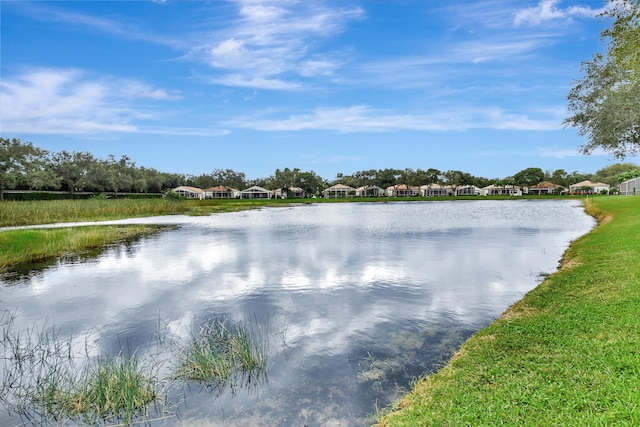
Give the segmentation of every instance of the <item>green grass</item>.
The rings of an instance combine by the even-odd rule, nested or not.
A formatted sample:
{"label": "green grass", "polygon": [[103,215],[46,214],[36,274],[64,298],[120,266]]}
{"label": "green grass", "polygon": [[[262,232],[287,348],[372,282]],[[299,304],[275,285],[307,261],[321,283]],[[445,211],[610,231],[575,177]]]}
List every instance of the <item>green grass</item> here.
{"label": "green grass", "polygon": [[239,382],[243,383],[258,380],[267,371],[267,344],[264,331],[256,326],[249,323],[237,323],[229,327],[223,319],[213,319],[200,328],[199,333],[191,335],[191,343],[182,352],[176,376],[211,386],[224,387],[228,385],[233,388]]}
{"label": "green grass", "polygon": [[598,218],[600,225],[590,233],[574,242],[565,254],[562,268],[529,293],[488,327],[478,332],[466,342],[445,368],[417,382],[414,389],[378,420],[382,426],[487,426],[506,425],[529,426],[553,425],[574,426],[640,426],[640,197],[596,197],[587,201],[587,210]]}
{"label": "green grass", "polygon": [[106,422],[129,424],[135,419],[147,416],[147,408],[158,396],[156,389],[158,382],[149,369],[140,366],[135,356],[92,358],[73,352],[73,337],[62,339],[55,327],[44,324],[21,330],[15,327],[16,314],[5,310],[0,316],[0,353],[2,360],[0,391],[0,402],[8,411],[30,420],[34,424],[50,425],[54,422],[61,423],[65,420],[73,420],[77,423],[88,425],[98,425]]}
{"label": "green grass", "polygon": [[[226,387],[233,388],[255,386],[267,376],[268,335],[266,327],[250,321],[239,322],[231,325],[219,318],[207,319],[198,333],[186,341],[172,341],[170,337],[163,337],[158,343],[157,354],[145,349],[139,352],[148,355],[139,359],[136,352],[111,356],[106,355],[88,356],[93,348],[75,349],[79,340],[74,336],[62,337],[57,327],[40,324],[24,329],[16,328],[17,313],[6,311],[0,312],[0,404],[10,414],[30,421],[24,425],[149,425],[161,418],[171,418],[177,403],[169,400],[169,389],[179,382],[185,387],[187,381],[195,381],[207,387],[216,387],[220,392]],[[166,365],[179,367],[178,371],[163,369]],[[85,347],[89,344],[85,336]]]}
{"label": "green grass", "polygon": [[157,397],[153,377],[144,372],[139,366],[136,358],[131,356],[127,357],[121,356],[114,358],[108,357],[95,364],[84,378],[84,383],[80,384],[79,389],[63,394],[62,398],[52,399],[62,403],[68,416],[79,416],[92,425],[99,420],[115,420],[127,425],[134,419],[145,415],[148,407]]}
{"label": "green grass", "polygon": [[190,209],[187,202],[158,199],[88,199],[86,200],[61,200],[39,201],[8,201],[0,203],[0,227],[19,226],[38,224],[48,224],[62,222],[93,221],[175,214],[184,214]]}
{"label": "green grass", "polygon": [[116,243],[130,240],[162,230],[165,227],[145,225],[129,225],[125,226],[98,226],[65,228],[16,230],[0,232],[0,274],[23,266],[46,261],[70,254],[79,255]]}

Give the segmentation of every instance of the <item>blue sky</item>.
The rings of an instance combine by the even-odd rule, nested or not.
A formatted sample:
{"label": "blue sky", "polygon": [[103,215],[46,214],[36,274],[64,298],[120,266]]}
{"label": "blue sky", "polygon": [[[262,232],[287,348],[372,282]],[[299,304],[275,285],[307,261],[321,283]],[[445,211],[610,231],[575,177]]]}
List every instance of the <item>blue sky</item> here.
{"label": "blue sky", "polygon": [[565,98],[572,81],[580,77],[580,63],[602,48],[600,32],[609,22],[599,17],[605,1],[519,0],[352,0],[74,1],[1,1],[0,132],[3,138],[17,137],[51,151],[89,151],[99,157],[129,155],[137,165],[164,171],[197,175],[221,168],[245,172],[249,179],[269,176],[278,168],[310,169],[327,179],[361,170],[390,168],[457,169],[479,176],[504,178],[528,167],[589,173],[619,161],[603,153],[581,156],[577,150],[586,141],[574,129],[561,126],[567,114]]}

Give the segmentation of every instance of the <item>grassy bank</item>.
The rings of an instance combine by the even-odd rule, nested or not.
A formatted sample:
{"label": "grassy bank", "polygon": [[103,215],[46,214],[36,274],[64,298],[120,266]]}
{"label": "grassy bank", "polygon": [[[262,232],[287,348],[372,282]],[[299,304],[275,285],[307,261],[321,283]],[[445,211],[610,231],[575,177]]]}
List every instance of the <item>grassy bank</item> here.
{"label": "grassy bank", "polygon": [[25,265],[46,261],[66,255],[82,255],[90,251],[99,249],[109,245],[134,239],[161,231],[164,227],[144,225],[131,225],[129,226],[99,226],[68,228],[16,230],[0,232],[0,273]]}
{"label": "grassy bank", "polygon": [[94,221],[186,213],[189,209],[188,204],[180,201],[171,201],[159,199],[90,199],[86,200],[61,200],[4,202],[0,203],[0,227],[19,226],[38,224],[48,224],[61,222]]}
{"label": "grassy bank", "polygon": [[587,210],[599,220],[599,226],[590,233],[573,243],[565,255],[562,269],[549,277],[488,327],[480,331],[467,341],[446,367],[437,373],[426,377],[385,416],[380,417],[379,426],[484,426],[507,425],[530,426],[553,425],[573,426],[640,425],[640,197],[598,197],[587,201]]}

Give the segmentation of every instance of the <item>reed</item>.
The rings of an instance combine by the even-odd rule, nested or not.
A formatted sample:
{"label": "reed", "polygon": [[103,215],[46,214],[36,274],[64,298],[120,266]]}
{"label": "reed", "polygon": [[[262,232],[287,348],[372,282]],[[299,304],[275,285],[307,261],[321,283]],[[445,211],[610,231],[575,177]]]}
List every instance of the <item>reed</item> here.
{"label": "reed", "polygon": [[61,402],[67,414],[71,416],[78,415],[93,425],[96,421],[109,420],[117,421],[129,425],[134,419],[144,417],[150,403],[154,401],[158,395],[155,389],[156,385],[152,376],[140,367],[137,359],[133,356],[126,356],[120,355],[114,358],[110,357],[98,360],[95,364],[83,377],[82,383],[78,385],[76,390],[68,391],[61,398],[53,395],[52,399],[57,402]]}
{"label": "reed", "polygon": [[267,367],[268,342],[265,338],[266,331],[258,327],[257,323],[239,322],[229,326],[225,320],[220,318],[214,318],[203,325],[198,333],[191,336],[190,343],[181,354],[176,377],[194,381],[207,385],[223,388],[228,385],[234,388],[239,382],[244,383],[256,381],[266,373]]}
{"label": "reed", "polygon": [[158,199],[98,199],[76,200],[23,201],[8,201],[0,203],[0,226],[5,227],[38,224],[47,224],[63,222],[93,221],[176,214],[186,213],[189,209],[189,204],[181,201]]}
{"label": "reed", "polygon": [[[152,422],[160,417],[171,417],[170,409],[177,406],[166,397],[169,387],[181,380],[193,381],[217,387],[221,391],[226,387],[245,386],[266,376],[268,345],[266,331],[255,322],[241,322],[231,325],[219,318],[207,320],[198,333],[191,336],[187,343],[160,340],[157,355],[150,351],[142,351],[147,357],[140,359],[135,352],[126,354],[89,356],[93,348],[86,337],[83,342],[72,336],[61,337],[60,330],[45,323],[20,330],[14,325],[17,315],[13,312],[5,311],[0,314],[0,403],[10,414],[14,414],[34,425],[129,425]],[[162,376],[165,364],[179,366],[178,375]],[[84,352],[78,350],[84,346]]]}

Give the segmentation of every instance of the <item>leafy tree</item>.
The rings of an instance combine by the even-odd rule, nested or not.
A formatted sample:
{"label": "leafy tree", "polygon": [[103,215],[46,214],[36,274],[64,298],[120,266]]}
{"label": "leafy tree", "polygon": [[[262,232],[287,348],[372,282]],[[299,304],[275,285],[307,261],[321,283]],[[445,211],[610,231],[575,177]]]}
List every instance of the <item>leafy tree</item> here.
{"label": "leafy tree", "polygon": [[318,175],[313,171],[306,171],[298,173],[298,181],[297,185],[304,190],[307,195],[318,194],[321,190],[324,185],[324,180]]}
{"label": "leafy tree", "polygon": [[564,120],[564,124],[576,127],[580,135],[588,137],[588,141],[581,149],[583,153],[589,154],[599,147],[619,158],[640,152],[640,0],[607,0],[611,8],[605,15],[613,19],[612,26],[601,33],[602,38],[607,44],[606,54],[596,53],[591,60],[582,64],[583,77],[574,83],[567,97],[569,110],[574,114]]}
{"label": "leafy tree", "polygon": [[619,174],[614,177],[614,181],[615,183],[619,183],[635,178],[640,177],[640,168],[635,168],[626,171]]}
{"label": "leafy tree", "polygon": [[52,167],[57,176],[73,197],[76,190],[81,189],[86,182],[88,175],[91,166],[96,160],[92,154],[88,152],[76,152],[70,153],[66,151],[61,151],[52,155]]}
{"label": "leafy tree", "polygon": [[568,179],[569,175],[564,169],[557,169],[545,178],[555,184],[560,185],[566,188],[568,188],[570,184]]}
{"label": "leafy tree", "polygon": [[345,175],[341,173],[337,173],[337,179],[333,182],[334,186],[336,184],[341,184],[355,188],[359,187],[359,182],[357,178],[353,176],[349,175]]}
{"label": "leafy tree", "polygon": [[513,178],[518,185],[528,187],[539,183],[543,181],[545,177],[545,173],[543,172],[541,168],[527,168],[513,175]]}
{"label": "leafy tree", "polygon": [[211,174],[203,174],[193,178],[193,184],[195,187],[204,189],[212,187],[216,185],[216,181]]}
{"label": "leafy tree", "polygon": [[235,171],[231,169],[216,169],[210,174],[213,179],[214,185],[219,186],[224,186],[232,188],[241,190],[246,188],[249,186],[244,173]]}
{"label": "leafy tree", "polygon": [[387,168],[378,172],[377,177],[378,181],[377,185],[385,190],[388,186],[399,184],[399,179],[402,175],[403,171],[396,169],[391,169]]}
{"label": "leafy tree", "polygon": [[124,155],[118,160],[111,154],[107,162],[108,168],[108,177],[110,185],[110,189],[114,192],[116,196],[118,192],[132,189],[134,182],[133,172],[135,168],[135,163],[131,161],[130,157]]}
{"label": "leafy tree", "polygon": [[442,173],[440,170],[432,168],[428,168],[424,173],[424,182],[421,184],[433,184],[442,182],[442,177],[443,179]]}
{"label": "leafy tree", "polygon": [[567,175],[567,180],[569,184],[574,184],[585,180],[589,180],[592,176],[591,174],[584,174],[577,171],[573,171],[573,172]]}
{"label": "leafy tree", "polygon": [[443,173],[445,180],[446,184],[451,186],[454,190],[458,187],[469,185],[475,185],[475,179],[471,174],[457,170],[448,170]]}
{"label": "leafy tree", "polygon": [[638,169],[638,166],[632,163],[616,163],[609,166],[603,168],[597,171],[592,178],[594,181],[603,182],[612,185],[619,183],[619,182],[616,177],[630,170]]}
{"label": "leafy tree", "polygon": [[17,138],[10,139],[0,138],[0,201],[4,201],[4,191],[7,187],[28,175],[30,171],[38,170],[44,162],[47,152],[34,146],[31,142],[22,142]]}

